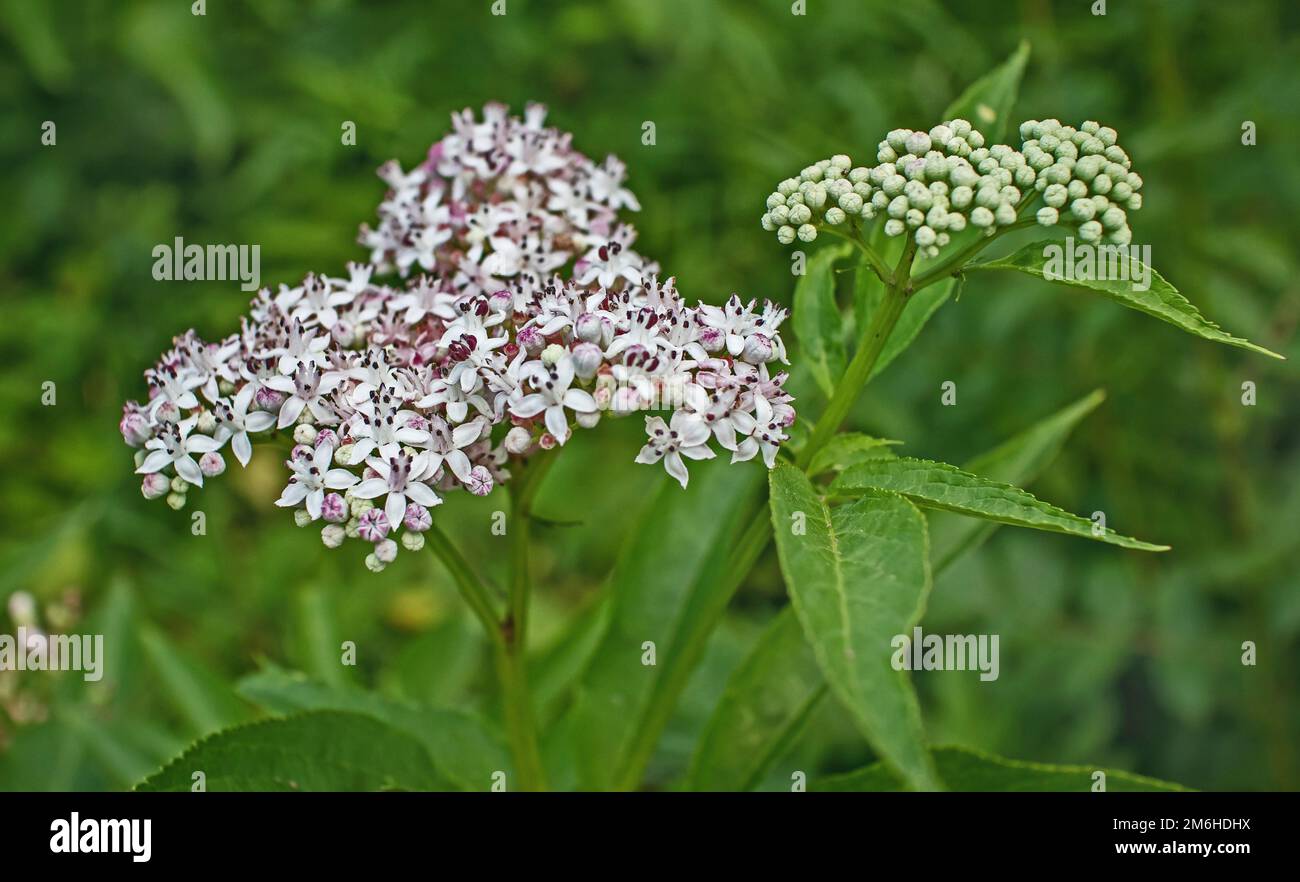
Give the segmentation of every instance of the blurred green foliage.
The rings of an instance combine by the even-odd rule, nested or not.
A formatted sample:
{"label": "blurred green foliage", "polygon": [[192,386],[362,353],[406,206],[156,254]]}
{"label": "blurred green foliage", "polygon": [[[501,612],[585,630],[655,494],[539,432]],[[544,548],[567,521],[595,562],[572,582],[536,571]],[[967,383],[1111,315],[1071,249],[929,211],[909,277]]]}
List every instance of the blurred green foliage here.
{"label": "blurred green foliage", "polygon": [[[248,298],[235,284],[154,282],[150,249],[168,241],[260,243],[266,285],[365,256],[352,239],[383,193],[372,169],[387,158],[417,162],[457,108],[541,100],[585,153],[622,155],[642,204],[640,250],[658,259],[687,295],[718,303],[731,292],[788,299],[793,288],[787,253],[757,227],[763,199],[777,180],[834,151],[866,158],[889,127],[929,127],[952,98],[1027,37],[1034,45],[1016,118],[1098,119],[1118,129],[1147,185],[1134,239],[1151,245],[1154,265],[1212,319],[1293,359],[1284,364],[1206,343],[1087,295],[1008,276],[974,279],[873,386],[851,420],[857,428],[906,441],[905,453],[960,463],[1098,386],[1109,394],[1033,489],[1074,512],[1106,511],[1110,526],[1175,548],[1153,557],[1059,537],[1002,531],[938,580],[925,621],[926,631],[1001,634],[1001,678],[991,685],[959,672],[917,677],[930,738],[1023,759],[1104,764],[1203,788],[1300,788],[1300,387],[1294,370],[1300,282],[1295,252],[1300,206],[1300,8],[1290,2],[1113,2],[1101,18],[1082,0],[809,0],[807,16],[791,16],[788,0],[509,0],[507,16],[491,17],[488,1],[210,0],[201,18],[184,1],[0,0],[0,88],[4,101],[0,178],[10,214],[0,236],[4,371],[0,378],[0,599],[19,589],[37,596],[45,621],[106,634],[108,675],[98,684],[73,675],[0,676],[0,788],[127,788],[202,733],[257,714],[233,685],[268,663],[412,701],[494,712],[485,645],[433,556],[408,554],[378,577],[364,571],[357,550],[330,554],[271,505],[283,476],[269,452],[191,499],[207,513],[207,536],[191,536],[189,515],[144,502],[116,428],[122,399],[144,395],[141,371],[185,327],[213,337],[232,331]],[[538,513],[580,525],[540,528],[533,548],[539,580],[535,639],[548,705],[558,701],[599,609],[592,604],[632,521],[666,477],[632,463],[640,428],[631,419],[576,438],[543,488]],[[651,774],[666,786],[679,777],[727,676],[784,599],[771,553],[737,599],[662,743]],[[825,701],[771,786],[788,786],[790,768],[835,773],[871,760],[842,711]],[[449,504],[441,519],[489,574],[503,558],[483,524],[498,503],[493,498]],[[340,641],[358,644],[357,668],[337,664]],[[958,407],[939,406],[939,384],[957,382]],[[1257,123],[1258,146],[1240,144],[1242,121]],[[57,123],[57,145],[40,146],[43,121]],[[356,122],[357,146],[340,145],[341,124]],[[825,403],[810,387],[800,403],[812,415]],[[1240,663],[1245,640],[1258,644],[1258,665]],[[1258,405],[1241,405],[1244,381],[1258,386]],[[41,405],[43,382],[57,384],[57,405]],[[642,122],[656,123],[656,145],[641,144]]]}

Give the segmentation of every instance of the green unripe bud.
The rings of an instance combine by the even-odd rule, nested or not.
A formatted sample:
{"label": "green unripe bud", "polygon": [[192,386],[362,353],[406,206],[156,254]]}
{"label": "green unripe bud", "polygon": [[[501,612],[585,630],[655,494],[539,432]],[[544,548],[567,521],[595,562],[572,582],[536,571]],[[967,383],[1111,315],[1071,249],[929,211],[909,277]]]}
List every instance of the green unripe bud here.
{"label": "green unripe bud", "polygon": [[797,191],[799,185],[799,181],[793,178],[787,178],[778,185],[777,193],[784,196],[788,196]]}
{"label": "green unripe bud", "polygon": [[1059,214],[1057,208],[1048,206],[1039,209],[1035,216],[1038,224],[1045,226],[1052,226],[1057,224],[1059,219]]}
{"label": "green unripe bud", "polygon": [[839,197],[838,204],[841,209],[849,214],[855,215],[860,213],[863,203],[863,198],[855,192],[851,192]]}
{"label": "green unripe bud", "polygon": [[1126,213],[1120,208],[1112,205],[1099,218],[1102,225],[1108,231],[1116,230],[1125,226],[1127,221]]}
{"label": "green unripe bud", "polygon": [[1091,221],[1097,211],[1091,200],[1087,199],[1076,199],[1071,203],[1070,208],[1072,214],[1077,220],[1082,222]]}
{"label": "green unripe bud", "polygon": [[908,227],[914,229],[920,227],[924,222],[924,213],[917,209],[910,209],[906,214],[904,220]]}
{"label": "green unripe bud", "polygon": [[796,237],[796,232],[793,226],[783,225],[777,229],[777,238],[780,243],[784,245],[792,244]]}
{"label": "green unripe bud", "polygon": [[771,209],[776,207],[785,205],[786,200],[784,195],[778,192],[774,192],[768,196],[766,203],[766,208]]}
{"label": "green unripe bud", "polygon": [[1079,236],[1084,242],[1095,243],[1101,239],[1103,232],[1102,224],[1095,220],[1091,220],[1079,226]]}
{"label": "green unripe bud", "polygon": [[887,236],[894,237],[902,234],[906,228],[901,220],[892,218],[885,222],[884,231]]}
{"label": "green unripe bud", "polygon": [[1047,206],[1054,208],[1059,208],[1064,206],[1068,200],[1068,192],[1066,187],[1059,184],[1052,184],[1046,188],[1043,194],[1043,199]]}
{"label": "green unripe bud", "polygon": [[850,156],[843,154],[838,154],[831,157],[830,165],[841,170],[849,170],[852,166],[852,162]]}
{"label": "green unripe bud", "polygon": [[790,224],[795,225],[800,225],[808,223],[812,217],[812,210],[806,205],[796,205],[789,209],[788,219]]}
{"label": "green unripe bud", "polygon": [[983,206],[978,206],[970,214],[970,222],[973,226],[983,229],[992,226],[995,220],[993,212]]}
{"label": "green unripe bud", "polygon": [[848,179],[855,184],[863,182],[867,180],[869,176],[869,169],[865,167],[855,167],[848,173]]}
{"label": "green unripe bud", "polygon": [[[771,219],[775,226],[780,226],[785,224],[789,221],[790,213],[790,209],[784,204],[773,209],[770,213]],[[795,206],[799,208],[806,208],[803,206]]]}
{"label": "green unripe bud", "polygon": [[995,222],[1000,226],[1006,226],[1015,222],[1017,218],[1017,214],[1014,205],[1009,203],[1003,203],[994,211]]}
{"label": "green unripe bud", "polygon": [[804,242],[811,242],[815,240],[817,236],[817,232],[816,227],[811,224],[805,223],[798,228],[797,233],[798,238]]}
{"label": "green unripe bud", "polygon": [[843,223],[846,219],[846,214],[842,209],[836,206],[833,206],[825,212],[824,218],[825,222],[831,225],[837,225]]}
{"label": "green unripe bud", "polygon": [[916,229],[915,239],[919,247],[927,248],[935,243],[937,238],[937,234],[930,226],[922,225]]}
{"label": "green unripe bud", "polygon": [[1093,192],[1103,195],[1109,193],[1112,186],[1112,180],[1107,174],[1099,174],[1093,180],[1091,184]]}
{"label": "green unripe bud", "polygon": [[182,493],[172,492],[166,496],[166,504],[172,509],[178,511],[186,505],[186,495]]}

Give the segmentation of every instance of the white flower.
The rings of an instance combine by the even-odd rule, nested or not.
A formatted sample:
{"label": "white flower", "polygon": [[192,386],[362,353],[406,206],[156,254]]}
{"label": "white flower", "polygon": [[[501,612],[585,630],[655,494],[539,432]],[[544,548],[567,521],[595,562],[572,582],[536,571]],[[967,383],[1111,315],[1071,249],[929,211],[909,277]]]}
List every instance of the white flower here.
{"label": "white flower", "polygon": [[531,362],[524,366],[521,373],[529,379],[537,392],[523,396],[510,405],[511,414],[523,418],[529,418],[545,411],[544,420],[548,431],[563,445],[569,436],[569,428],[565,411],[565,407],[578,413],[589,413],[597,410],[597,404],[590,394],[584,390],[570,388],[575,376],[575,370],[571,356],[566,353],[560,361],[548,368],[539,361]]}
{"label": "white flower", "polygon": [[362,481],[353,491],[353,495],[361,499],[375,499],[386,494],[384,511],[389,523],[395,526],[402,523],[408,500],[429,507],[437,506],[442,501],[428,485],[416,479],[426,472],[425,453],[413,458],[404,452],[386,460],[373,457],[366,462],[380,476]]}
{"label": "white flower", "polygon": [[223,444],[230,439],[232,451],[241,465],[246,467],[253,449],[247,433],[265,431],[275,425],[276,416],[266,411],[254,411],[250,413],[248,409],[254,399],[255,383],[246,383],[236,395],[232,406],[222,399],[213,407],[218,424],[214,436],[219,443]]}
{"label": "white flower", "polygon": [[483,435],[486,421],[480,417],[452,428],[440,417],[435,416],[430,419],[430,430],[426,435],[427,445],[426,467],[422,477],[433,480],[444,462],[461,483],[466,485],[470,484],[472,465],[464,450],[478,441]]}
{"label": "white flower", "polygon": [[333,453],[333,445],[323,444],[316,448],[312,456],[287,460],[287,464],[293,472],[288,484],[275,504],[281,507],[294,507],[305,502],[306,510],[312,521],[320,517],[326,490],[339,490],[349,488],[358,481],[357,476],[348,470],[340,468],[330,469]]}
{"label": "white flower", "polygon": [[177,475],[185,481],[198,486],[203,486],[203,475],[198,465],[190,456],[194,453],[202,454],[217,450],[221,445],[214,438],[203,435],[190,435],[194,421],[185,421],[179,424],[163,423],[155,437],[146,442],[145,447],[150,451],[136,470],[136,474],[149,474],[158,472],[170,464],[175,470]]}
{"label": "white flower", "polygon": [[341,374],[333,372],[322,374],[319,368],[310,364],[301,364],[292,377],[280,376],[268,378],[265,382],[266,387],[291,395],[284,402],[280,410],[277,428],[284,428],[294,423],[305,409],[309,410],[313,417],[322,422],[332,422],[335,418],[334,412],[323,398],[336,389],[343,378]]}
{"label": "white flower", "polygon": [[684,489],[688,484],[688,473],[682,457],[695,460],[713,459],[716,454],[706,445],[711,433],[701,418],[683,411],[673,413],[670,426],[660,417],[646,416],[646,429],[649,439],[636,458],[637,463],[652,464],[662,460],[668,473],[679,481]]}

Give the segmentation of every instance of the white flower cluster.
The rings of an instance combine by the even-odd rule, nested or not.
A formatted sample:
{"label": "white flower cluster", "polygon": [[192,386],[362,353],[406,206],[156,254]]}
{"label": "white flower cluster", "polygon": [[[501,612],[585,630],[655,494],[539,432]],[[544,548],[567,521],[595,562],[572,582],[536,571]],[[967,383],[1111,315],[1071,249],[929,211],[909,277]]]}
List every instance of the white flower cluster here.
{"label": "white flower cluster", "polygon": [[[685,487],[685,459],[712,459],[711,440],[730,452],[733,463],[761,456],[770,469],[795,417],[783,372],[769,372],[769,363],[787,360],[779,332],[786,310],[732,296],[724,306],[687,306],[671,278],[660,282],[657,266],[632,251],[635,230],[617,222],[617,210],[637,203],[622,186],[623,166],[612,157],[600,166],[570,148],[570,136],[542,126],[544,111],[532,105],[522,121],[491,104],[480,122],[468,113],[454,117],[454,131],[432,147],[426,162],[406,174],[389,162],[379,172],[392,188],[379,209],[380,226],[362,233],[373,263],[348,265],[347,277],[308,275],[299,285],[258,292],[239,332],[212,344],[187,331],[147,374],[149,401],[127,403],[119,428],[136,453],[144,496],[184,507],[187,491],[225,470],[224,448],[247,466],[255,435],[281,430],[292,435],[288,483],[276,504],[293,509],[300,526],[323,520],[322,541],[332,548],[353,537],[373,544],[366,566],[377,572],[396,557],[399,544],[418,550],[444,493],[461,488],[482,496],[509,477],[508,462],[566,443],[574,425],[590,429],[606,414],[668,408],[671,417],[646,416],[647,441],[636,460],[660,463]],[[422,269],[394,287],[374,282],[374,274],[418,266]]]}
{"label": "white flower cluster", "polygon": [[761,224],[784,244],[815,241],[820,226],[832,228],[882,218],[886,236],[912,235],[920,253],[934,258],[953,236],[971,226],[989,235],[1017,223],[1023,210],[1040,195],[1046,204],[1034,218],[1047,227],[1063,219],[1058,210],[1066,205],[1084,240],[1127,243],[1131,238],[1124,209],[1139,209],[1141,179],[1128,171],[1131,162],[1116,142],[1115,131],[1089,122],[1075,130],[1054,120],[1026,122],[1020,129],[1025,141],[1020,151],[1002,143],[985,147],[985,137],[962,118],[943,122],[926,132],[895,128],[878,146],[876,166],[854,166],[849,156],[840,154],[806,167],[797,178],[784,179],[768,197]]}

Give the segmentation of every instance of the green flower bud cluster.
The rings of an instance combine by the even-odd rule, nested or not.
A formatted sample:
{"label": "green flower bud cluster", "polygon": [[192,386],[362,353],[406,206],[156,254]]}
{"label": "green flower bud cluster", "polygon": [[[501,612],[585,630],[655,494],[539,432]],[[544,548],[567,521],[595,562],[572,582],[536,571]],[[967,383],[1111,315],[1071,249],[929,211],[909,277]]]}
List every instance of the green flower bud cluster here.
{"label": "green flower bud cluster", "polygon": [[1130,171],[1131,163],[1114,130],[1089,121],[1074,129],[1055,120],[1028,121],[1020,126],[1021,150],[1002,144],[985,146],[985,137],[965,120],[955,118],[925,132],[896,128],[878,145],[875,166],[854,166],[849,156],[840,154],[805,167],[798,176],[783,180],[769,197],[760,224],[783,244],[814,241],[821,230],[882,218],[886,236],[913,234],[919,253],[934,258],[953,235],[973,226],[988,236],[1017,222],[1022,208],[1041,196],[1043,204],[1034,217],[1040,225],[1072,224],[1084,241],[1128,244],[1132,239],[1127,213],[1141,207],[1141,178]]}
{"label": "green flower bud cluster", "polygon": [[884,219],[884,233],[892,237],[912,232],[920,252],[933,258],[950,240],[950,236],[972,226],[990,234],[1017,221],[1019,203],[1036,183],[1036,175],[1022,154],[1005,145],[985,146],[985,137],[962,118],[939,124],[927,132],[896,128],[878,145],[877,166],[854,167],[849,157],[841,154],[803,169],[799,177],[783,180],[769,197],[761,222],[764,230],[775,231],[781,244],[815,240],[820,223],[834,228],[858,217],[867,222],[879,216]]}
{"label": "green flower bud cluster", "polygon": [[1130,158],[1118,144],[1115,130],[1093,121],[1084,122],[1078,128],[1062,125],[1057,119],[1032,120],[1021,123],[1022,154],[1038,176],[1035,185],[1045,204],[1037,213],[1037,222],[1047,227],[1060,223],[1077,226],[1079,236],[1084,242],[1095,243],[1104,240],[1109,243],[1127,245],[1133,239],[1128,223],[1128,212],[1140,209],[1142,180],[1131,168]]}

